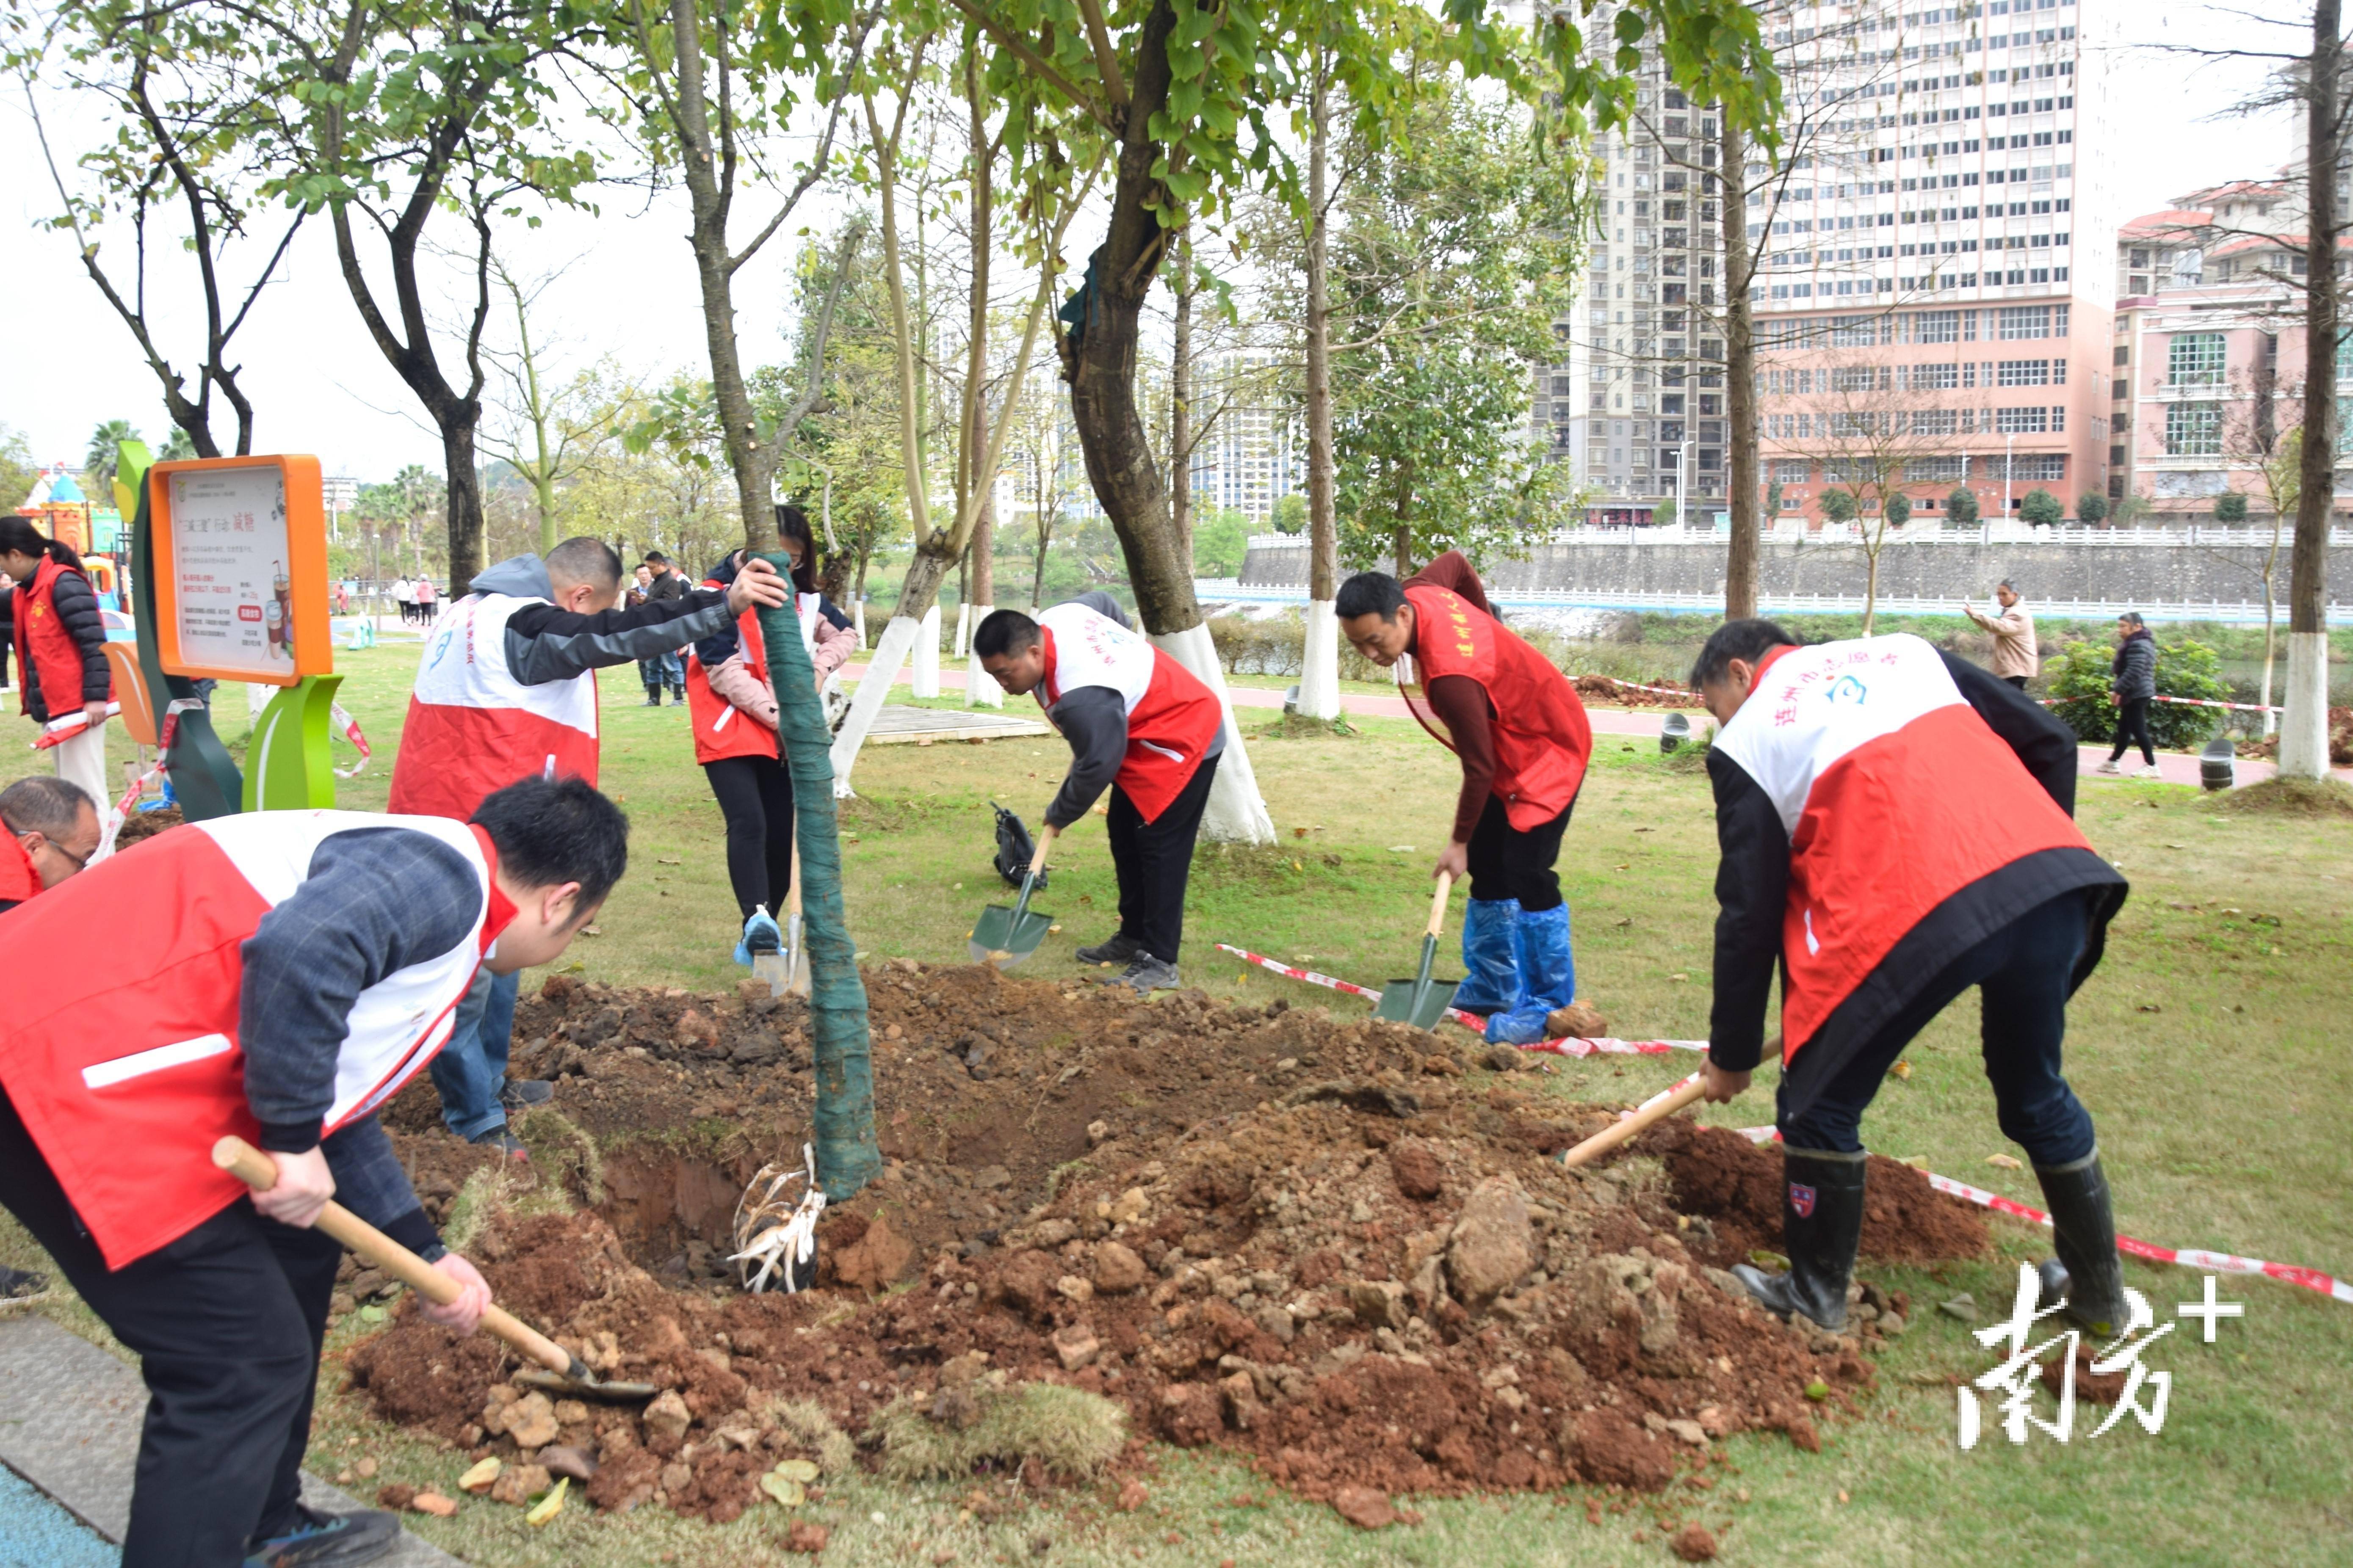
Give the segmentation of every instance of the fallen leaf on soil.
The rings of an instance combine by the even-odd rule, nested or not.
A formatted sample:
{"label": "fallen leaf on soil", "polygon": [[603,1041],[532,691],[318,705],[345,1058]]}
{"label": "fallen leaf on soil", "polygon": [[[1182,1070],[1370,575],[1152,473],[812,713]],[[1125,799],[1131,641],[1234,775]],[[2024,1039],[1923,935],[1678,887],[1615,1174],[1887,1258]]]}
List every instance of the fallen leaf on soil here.
{"label": "fallen leaf on soil", "polygon": [[786,1510],[801,1507],[807,1500],[805,1487],[800,1480],[789,1478],[778,1472],[771,1472],[763,1476],[760,1482],[760,1489]]}
{"label": "fallen leaf on soil", "polygon": [[562,1511],[570,1483],[570,1477],[558,1479],[554,1489],[525,1513],[525,1522],[534,1528],[543,1526],[554,1519]]}
{"label": "fallen leaf on soil", "polygon": [[819,1467],[812,1461],[802,1458],[787,1458],[776,1466],[774,1473],[789,1479],[804,1483],[813,1482],[818,1479],[820,1473]]}
{"label": "fallen leaf on soil", "polygon": [[496,1480],[502,1468],[502,1461],[494,1456],[480,1460],[470,1468],[459,1478],[459,1484],[460,1489],[479,1495],[486,1493]]}
{"label": "fallen leaf on soil", "polygon": [[455,1500],[436,1492],[422,1491],[415,1494],[408,1505],[417,1511],[438,1517],[453,1517],[459,1509]]}
{"label": "fallen leaf on soil", "polygon": [[1984,1163],[1989,1165],[2006,1170],[2015,1170],[2022,1168],[2021,1163],[2014,1157],[2000,1153],[1997,1153],[1988,1157]]}

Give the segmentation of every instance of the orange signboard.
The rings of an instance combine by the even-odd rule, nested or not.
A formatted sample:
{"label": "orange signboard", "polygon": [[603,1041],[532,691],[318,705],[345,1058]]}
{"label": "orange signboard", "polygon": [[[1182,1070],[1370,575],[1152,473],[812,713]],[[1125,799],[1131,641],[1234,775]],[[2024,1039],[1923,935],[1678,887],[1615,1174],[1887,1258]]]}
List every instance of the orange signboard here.
{"label": "orange signboard", "polygon": [[182,676],[292,686],[302,677],[332,673],[332,635],[327,619],[327,538],[321,464],[311,456],[248,456],[155,463],[148,471],[159,655],[164,671]]}

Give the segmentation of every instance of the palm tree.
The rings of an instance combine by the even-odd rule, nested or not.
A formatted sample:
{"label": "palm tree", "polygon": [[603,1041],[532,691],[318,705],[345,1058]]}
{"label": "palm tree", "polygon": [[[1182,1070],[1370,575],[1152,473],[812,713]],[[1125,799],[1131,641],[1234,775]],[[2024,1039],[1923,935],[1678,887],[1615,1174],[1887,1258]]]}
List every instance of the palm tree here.
{"label": "palm tree", "polygon": [[101,423],[94,428],[85,459],[85,473],[96,496],[104,497],[111,495],[118,466],[118,449],[121,442],[141,440],[141,436],[128,420],[116,419]]}
{"label": "palm tree", "polygon": [[160,457],[162,460],[195,459],[198,455],[193,439],[185,428],[174,426]]}

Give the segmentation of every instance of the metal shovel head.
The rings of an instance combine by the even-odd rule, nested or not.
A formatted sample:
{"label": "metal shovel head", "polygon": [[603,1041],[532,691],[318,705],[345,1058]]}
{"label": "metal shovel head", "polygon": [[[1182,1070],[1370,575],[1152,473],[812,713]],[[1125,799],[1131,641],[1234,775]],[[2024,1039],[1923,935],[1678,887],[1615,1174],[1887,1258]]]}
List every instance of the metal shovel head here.
{"label": "metal shovel head", "polygon": [[792,966],[787,952],[779,951],[756,953],[753,956],[752,973],[754,980],[766,984],[772,997],[784,995],[788,988],[792,973]]}
{"label": "metal shovel head", "polygon": [[512,1382],[557,1395],[619,1404],[651,1400],[662,1391],[659,1386],[647,1383],[606,1382],[575,1362],[577,1372],[562,1373],[543,1368],[526,1368],[514,1373]]}
{"label": "metal shovel head", "polygon": [[1018,910],[1007,906],[990,905],[983,910],[970,937],[970,952],[974,963],[989,963],[1005,969],[1034,953],[1053,923],[1054,916],[1033,910]]}
{"label": "metal shovel head", "polygon": [[1386,982],[1375,1016],[1379,1019],[1408,1022],[1417,1028],[1430,1029],[1444,1017],[1461,981],[1432,976],[1416,1003],[1418,982],[1412,976]]}

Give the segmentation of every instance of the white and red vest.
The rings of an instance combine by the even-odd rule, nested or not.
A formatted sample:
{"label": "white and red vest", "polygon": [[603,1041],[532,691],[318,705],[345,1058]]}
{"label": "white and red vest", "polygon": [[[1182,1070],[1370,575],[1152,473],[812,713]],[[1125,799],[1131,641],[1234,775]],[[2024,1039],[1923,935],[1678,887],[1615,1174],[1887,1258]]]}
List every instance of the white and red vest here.
{"label": "white and red vest", "polygon": [[[11,963],[47,977],[0,1020],[0,1082],[109,1265],[116,1269],[194,1229],[247,1192],[244,1183],[212,1165],[211,1146],[225,1133],[254,1140],[259,1128],[247,1103],[238,1037],[243,946],[268,913],[301,886],[322,841],[339,832],[395,826],[424,833],[459,851],[480,879],[484,912],[457,946],[390,974],[358,995],[338,1058],[332,1104],[322,1123],[322,1137],[378,1109],[439,1050],[488,948],[514,912],[493,887],[494,853],[480,830],[440,819],[330,811],[281,811],[230,816],[165,831],[63,882],[6,922]],[[135,979],[89,960],[97,952],[137,952]]]}
{"label": "white and red vest", "polygon": [[518,609],[549,602],[539,597],[470,595],[452,604],[427,640],[405,724],[386,808],[392,812],[468,820],[488,794],[532,775],[578,776],[594,785],[598,764],[598,706],[594,671],[541,685],[523,685],[511,671],[506,659],[505,624]]}
{"label": "white and red vest", "polygon": [[1949,897],[2026,856],[2055,847],[2091,848],[2075,825],[1963,697],[1933,646],[1912,635],[1895,635],[1776,651],[1761,666],[1749,698],[1713,742],[1765,791],[1790,836],[1791,860],[1782,945],[1784,1063],[1788,1062],[1912,930]]}
{"label": "white and red vest", "polygon": [[1103,686],[1118,692],[1127,714],[1127,750],[1114,781],[1147,823],[1155,820],[1185,788],[1216,739],[1223,720],[1217,696],[1193,674],[1136,633],[1082,605],[1068,602],[1042,611],[1037,618],[1043,633],[1044,679],[1034,693],[1041,707],[1050,710],[1066,692],[1084,686]]}
{"label": "white and red vest", "polygon": [[[698,655],[690,648],[686,662],[686,685],[697,764],[742,756],[778,757],[776,731],[730,703],[711,688],[707,673]],[[746,610],[738,619],[739,651],[747,669],[762,680],[769,680],[757,607]],[[798,594],[796,601],[803,645],[813,656],[822,598],[818,594]],[[723,586],[707,581],[704,587]]]}
{"label": "white and red vest", "polygon": [[1497,759],[1492,791],[1504,801],[1509,826],[1524,833],[1550,821],[1571,805],[1582,784],[1591,749],[1590,724],[1571,682],[1548,658],[1475,605],[1447,588],[1409,584],[1403,592],[1415,611],[1415,650],[1399,688],[1411,711],[1430,733],[1453,750],[1451,737],[1427,699],[1428,682],[1443,676],[1464,676],[1482,687],[1493,710],[1492,731]]}

